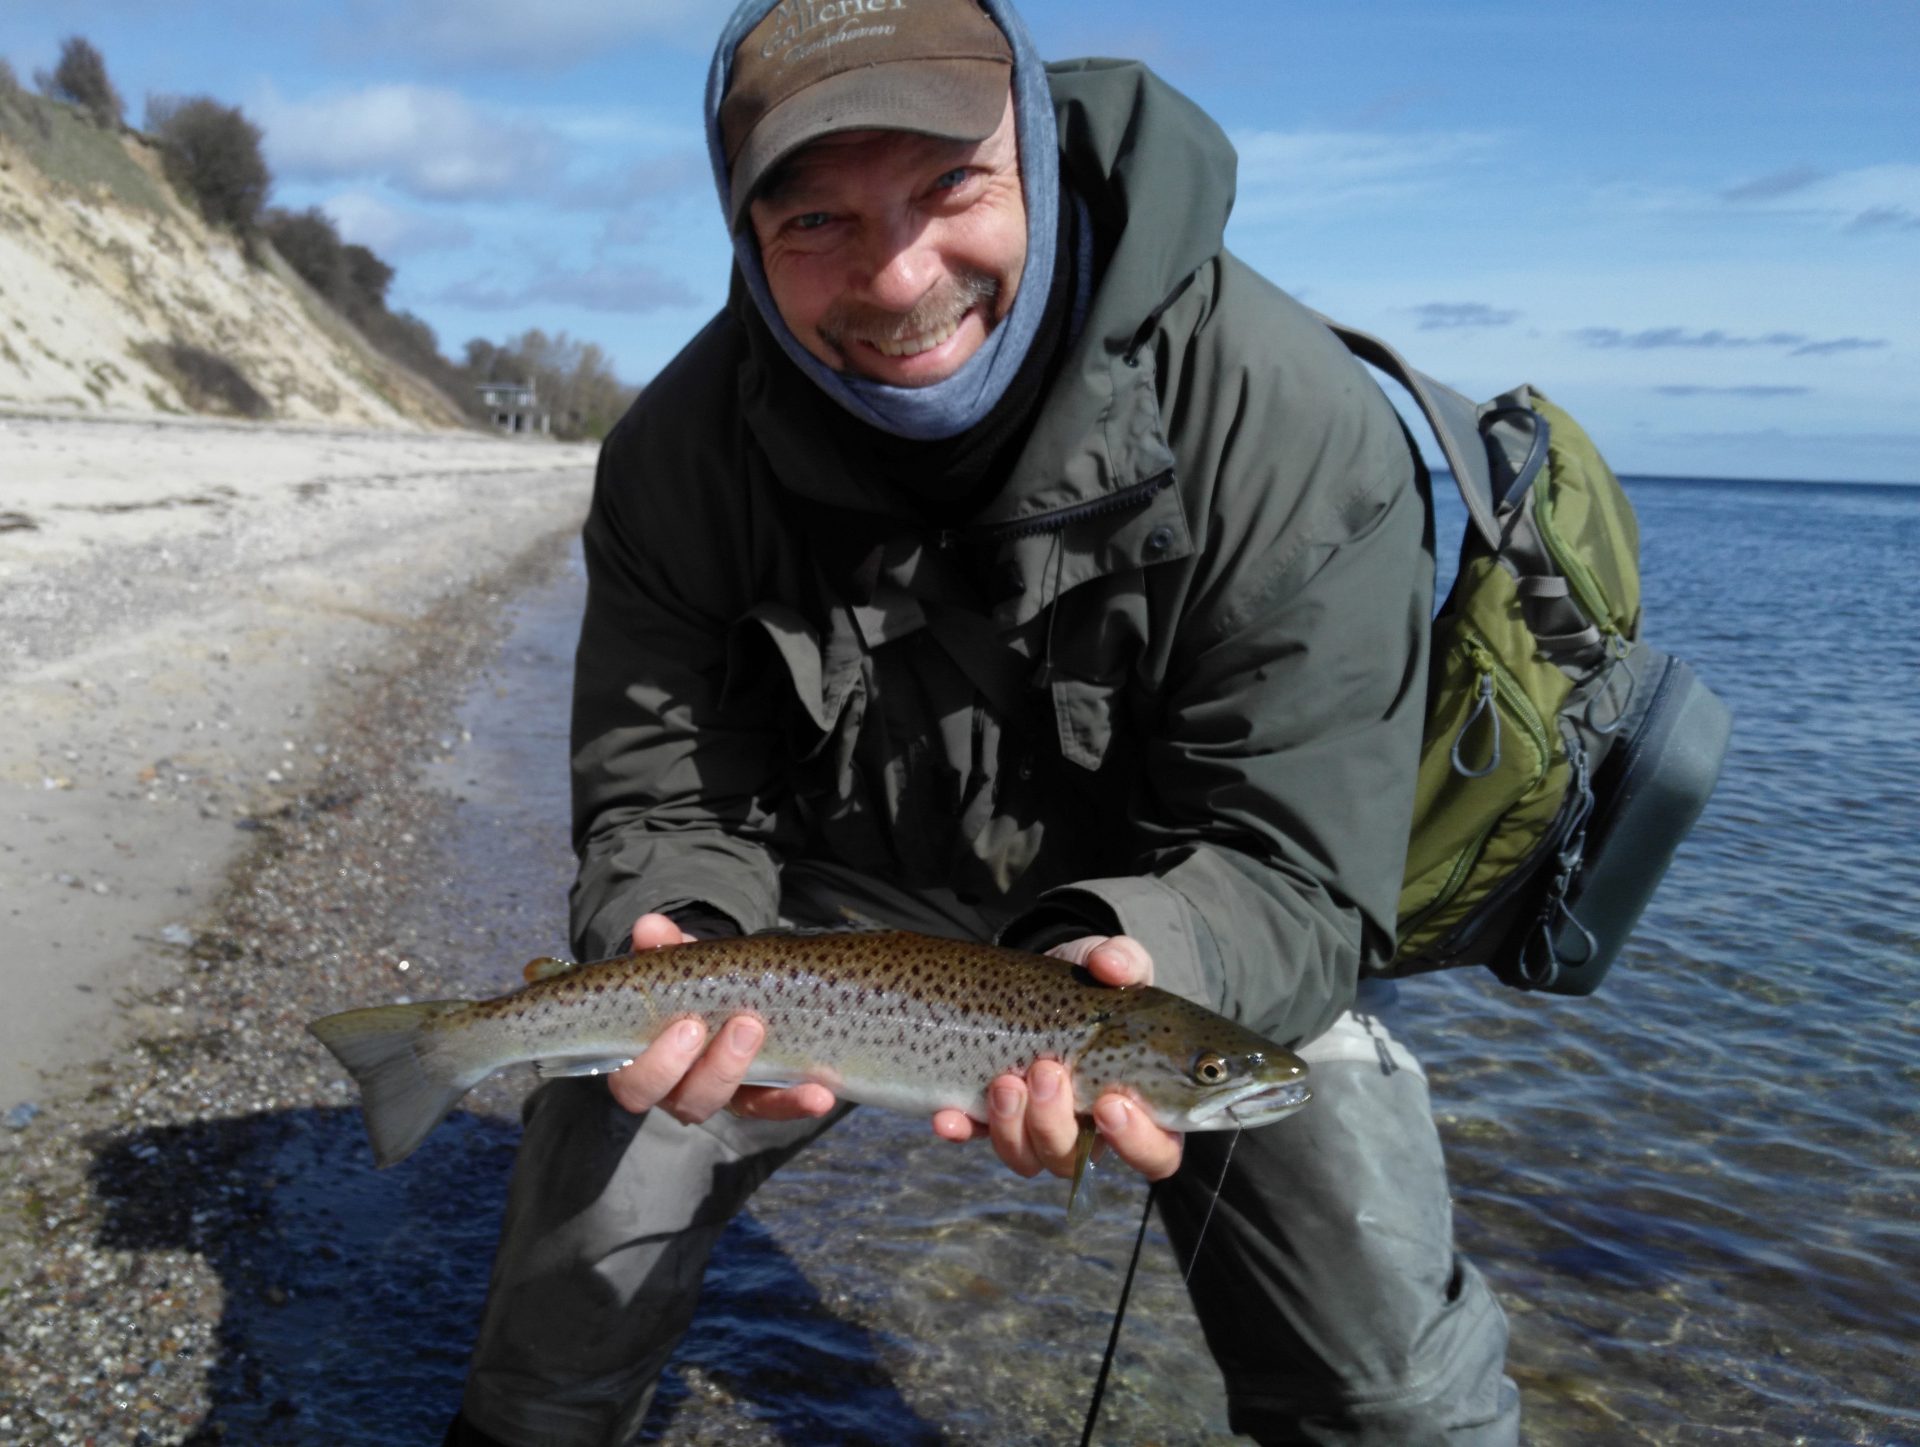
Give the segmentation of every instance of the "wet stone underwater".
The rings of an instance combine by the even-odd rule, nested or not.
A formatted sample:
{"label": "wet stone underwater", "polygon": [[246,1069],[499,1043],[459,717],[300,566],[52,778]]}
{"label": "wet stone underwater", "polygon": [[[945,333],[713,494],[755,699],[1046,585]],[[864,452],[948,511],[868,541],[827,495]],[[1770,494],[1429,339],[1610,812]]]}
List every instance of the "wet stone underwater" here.
{"label": "wet stone underwater", "polygon": [[[1734,705],[1737,737],[1720,793],[1601,995],[1583,1002],[1522,997],[1468,972],[1403,988],[1408,1033],[1429,1070],[1454,1178],[1459,1242],[1493,1281],[1514,1325],[1511,1358],[1531,1442],[1919,1442],[1920,1061],[1914,1048],[1919,883],[1909,802],[1920,790],[1913,711],[1878,685],[1920,666],[1920,641],[1892,637],[1872,660],[1847,647],[1848,629],[1919,600],[1920,498],[1853,489],[1809,502],[1781,491],[1645,483],[1632,488],[1648,536],[1649,618]],[[573,559],[516,595],[496,633],[453,610],[441,642],[342,720],[331,782],[272,820],[222,919],[201,932],[177,997],[143,1003],[161,1023],[85,1102],[49,1109],[0,1158],[0,1429],[15,1441],[433,1442],[456,1398],[512,1158],[519,1079],[492,1082],[400,1168],[374,1173],[350,1089],[298,1025],[319,1011],[385,999],[499,991],[527,958],[563,947],[565,693],[580,578]],[[697,1319],[648,1421],[648,1439],[674,1443],[1053,1442],[1076,1439],[1138,1213],[1139,1185],[1108,1173],[1095,1219],[1069,1228],[1061,1183],[1022,1183],[979,1150],[936,1142],[922,1121],[861,1110],[773,1179],[720,1243]],[[1130,1311],[1098,1441],[1171,1444],[1230,1441],[1218,1381],[1157,1228]],[[1767,603],[1819,585],[1830,606],[1782,625]]]}

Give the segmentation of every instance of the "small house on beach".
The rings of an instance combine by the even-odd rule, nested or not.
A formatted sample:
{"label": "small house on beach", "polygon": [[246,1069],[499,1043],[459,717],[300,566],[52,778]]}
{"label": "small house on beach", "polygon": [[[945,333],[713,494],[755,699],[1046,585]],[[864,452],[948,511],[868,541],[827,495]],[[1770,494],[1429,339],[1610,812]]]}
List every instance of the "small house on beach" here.
{"label": "small house on beach", "polygon": [[534,385],[509,382],[489,382],[477,384],[476,389],[493,425],[507,433],[551,433],[551,414],[539,406]]}

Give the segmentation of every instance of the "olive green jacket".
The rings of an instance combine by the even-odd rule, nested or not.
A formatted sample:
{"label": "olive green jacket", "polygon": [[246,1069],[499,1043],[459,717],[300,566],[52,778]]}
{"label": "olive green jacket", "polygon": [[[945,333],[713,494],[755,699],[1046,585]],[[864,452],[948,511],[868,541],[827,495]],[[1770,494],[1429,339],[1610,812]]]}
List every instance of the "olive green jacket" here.
{"label": "olive green jacket", "polygon": [[584,959],[617,952],[639,913],[699,903],[751,931],[776,922],[782,860],[825,857],[904,885],[949,887],[1027,940],[1064,919],[1129,932],[1151,950],[1159,983],[1289,1041],[1314,1036],[1350,1003],[1358,972],[1390,956],[1423,709],[1432,566],[1421,480],[1397,415],[1365,372],[1308,313],[1221,248],[1235,172],[1232,150],[1213,122],[1139,65],[1100,61],[1053,67],[1065,179],[1088,204],[1102,251],[1089,312],[1006,484],[969,526],[939,530],[816,422],[830,402],[786,361],[741,292],[648,387],[605,443],[584,541],[590,581],[574,696],[575,946]]}

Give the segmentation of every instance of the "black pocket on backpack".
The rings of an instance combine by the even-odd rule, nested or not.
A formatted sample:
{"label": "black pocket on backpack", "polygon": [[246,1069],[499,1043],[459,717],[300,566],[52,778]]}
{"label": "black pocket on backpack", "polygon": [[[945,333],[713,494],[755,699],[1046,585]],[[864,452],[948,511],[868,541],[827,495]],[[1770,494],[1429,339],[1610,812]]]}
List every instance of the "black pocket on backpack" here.
{"label": "black pocket on backpack", "polygon": [[1641,676],[1633,702],[1591,780],[1592,806],[1583,830],[1571,838],[1558,860],[1543,861],[1540,898],[1530,920],[1490,965],[1509,985],[1561,994],[1586,995],[1596,989],[1640,917],[1679,845],[1702,811],[1718,777],[1731,731],[1731,713],[1684,661],[1641,645],[1633,661]]}

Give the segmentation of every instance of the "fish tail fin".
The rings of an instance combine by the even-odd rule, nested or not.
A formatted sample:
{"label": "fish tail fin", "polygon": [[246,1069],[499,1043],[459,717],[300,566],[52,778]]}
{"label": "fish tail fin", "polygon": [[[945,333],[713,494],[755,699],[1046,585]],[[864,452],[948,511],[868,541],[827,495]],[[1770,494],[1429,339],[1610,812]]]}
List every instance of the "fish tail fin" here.
{"label": "fish tail fin", "polygon": [[358,1009],[315,1019],[307,1027],[350,1073],[361,1091],[364,1119],[379,1168],[392,1165],[410,1155],[467,1092],[492,1069],[463,1069],[445,1052],[421,1048],[423,1031],[434,1020],[471,1003],[452,999]]}

